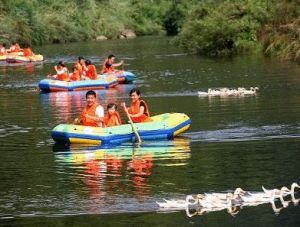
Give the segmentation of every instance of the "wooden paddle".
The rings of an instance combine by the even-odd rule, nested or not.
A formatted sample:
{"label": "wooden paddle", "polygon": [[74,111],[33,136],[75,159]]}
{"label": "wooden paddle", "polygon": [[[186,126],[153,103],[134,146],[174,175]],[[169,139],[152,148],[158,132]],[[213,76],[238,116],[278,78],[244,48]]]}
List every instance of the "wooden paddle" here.
{"label": "wooden paddle", "polygon": [[140,136],[133,123],[131,117],[130,117],[127,109],[125,105],[124,107],[124,110],[128,118],[129,122],[131,125],[137,140],[137,143],[140,144],[141,144],[142,141]]}

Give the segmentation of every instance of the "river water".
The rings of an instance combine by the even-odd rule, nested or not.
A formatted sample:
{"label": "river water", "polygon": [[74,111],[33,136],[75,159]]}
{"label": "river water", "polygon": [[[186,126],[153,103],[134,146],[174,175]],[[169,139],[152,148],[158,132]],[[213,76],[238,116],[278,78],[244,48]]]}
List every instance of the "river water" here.
{"label": "river water", "polygon": [[[226,59],[214,59],[189,55],[169,43],[170,39],[162,38],[145,37],[132,40],[121,40],[44,46],[34,50],[43,54],[46,60],[43,64],[0,66],[0,155],[0,226],[97,226],[101,225],[146,226],[200,226],[300,226],[299,215],[300,207],[292,203],[278,213],[274,213],[270,204],[248,207],[244,207],[233,217],[226,210],[188,217],[185,211],[161,211],[155,202],[164,199],[184,198],[189,194],[233,191],[237,186],[250,191],[260,191],[263,184],[266,188],[278,188],[285,185],[289,187],[292,182],[300,182],[300,65],[264,58],[258,55],[245,56]],[[64,147],[55,145],[50,135],[51,129],[59,123],[71,122],[80,112],[84,104],[84,92],[62,93],[39,93],[36,88],[38,81],[53,71],[53,65],[61,59],[71,67],[77,56],[82,55],[96,63],[99,70],[101,60],[112,52],[120,59],[125,59],[126,69],[135,73],[138,79],[133,85],[121,85],[115,89],[96,91],[101,103],[128,101],[128,91],[137,85],[149,104],[152,115],[167,112],[184,112],[193,120],[190,130],[182,136],[172,141],[159,141],[145,142],[139,147],[129,144],[111,148],[74,146]],[[259,87],[259,93],[255,96],[233,97],[198,97],[197,91],[205,91],[209,88],[233,87]],[[283,206],[276,201],[278,207]]]}

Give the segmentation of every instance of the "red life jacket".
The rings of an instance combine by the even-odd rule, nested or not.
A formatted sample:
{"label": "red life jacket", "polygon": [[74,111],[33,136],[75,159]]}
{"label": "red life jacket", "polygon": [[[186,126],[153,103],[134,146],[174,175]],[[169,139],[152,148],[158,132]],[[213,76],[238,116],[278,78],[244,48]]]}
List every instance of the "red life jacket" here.
{"label": "red life jacket", "polygon": [[78,72],[81,80],[81,76],[83,75],[83,69],[82,65],[78,62],[77,61],[74,65],[74,67]]}
{"label": "red life jacket", "polygon": [[72,82],[73,81],[79,81],[80,80],[80,76],[78,70],[75,70],[72,74],[70,78]]}
{"label": "red life jacket", "polygon": [[115,70],[112,64],[110,64],[110,68],[109,66],[108,68],[106,64],[108,63],[109,59],[106,59],[103,64],[102,66],[101,73],[101,74],[114,72]]}
{"label": "red life jacket", "polygon": [[97,117],[96,113],[96,109],[99,105],[99,104],[95,102],[92,106],[88,106],[88,104],[84,109],[81,115],[82,123],[82,125],[87,126],[99,127],[98,123],[96,121],[86,117],[84,116],[87,114],[93,117]]}
{"label": "red life jacket", "polygon": [[107,114],[104,118],[104,123],[106,127],[109,127],[116,126],[119,124],[117,123],[122,124],[120,116],[118,112],[116,110],[115,113],[111,115],[108,112]]}
{"label": "red life jacket", "polygon": [[144,100],[137,100],[136,102],[132,102],[130,108],[128,110],[129,113],[134,115],[140,112],[140,109],[141,103],[144,107],[144,114],[138,117],[131,117],[132,121],[137,123],[140,122],[150,122],[153,120],[150,117],[150,115],[147,104],[146,103]]}
{"label": "red life jacket", "polygon": [[86,77],[90,78],[92,80],[96,80],[97,78],[97,74],[96,67],[93,65],[89,65],[87,66],[88,70],[86,72]]}
{"label": "red life jacket", "polygon": [[24,48],[23,53],[25,57],[28,57],[33,55],[33,53],[31,49],[29,48]]}

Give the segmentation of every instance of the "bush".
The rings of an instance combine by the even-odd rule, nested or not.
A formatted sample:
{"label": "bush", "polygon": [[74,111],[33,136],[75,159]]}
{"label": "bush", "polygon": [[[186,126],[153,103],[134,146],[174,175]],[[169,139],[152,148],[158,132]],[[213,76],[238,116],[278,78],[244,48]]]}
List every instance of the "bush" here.
{"label": "bush", "polygon": [[257,43],[256,33],[261,27],[263,22],[268,20],[268,14],[266,13],[261,14],[255,12],[260,11],[264,11],[267,5],[252,3],[244,4],[247,2],[239,1],[225,1],[220,4],[210,3],[202,3],[195,9],[193,11],[183,26],[182,31],[176,39],[175,42],[190,52],[208,55],[229,55],[247,51],[253,48]]}

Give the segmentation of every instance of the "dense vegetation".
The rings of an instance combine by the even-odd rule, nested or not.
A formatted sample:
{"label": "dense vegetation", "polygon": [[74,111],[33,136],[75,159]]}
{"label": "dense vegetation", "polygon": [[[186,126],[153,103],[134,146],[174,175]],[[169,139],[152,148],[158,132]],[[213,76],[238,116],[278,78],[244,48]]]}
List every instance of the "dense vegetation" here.
{"label": "dense vegetation", "polygon": [[212,1],[206,0],[199,4],[191,12],[183,25],[183,28],[176,40],[179,45],[192,52],[209,55],[229,55],[256,49],[261,46],[263,51],[267,55],[275,55],[281,58],[294,60],[300,62],[300,0],[284,0],[280,1],[272,0],[258,0],[254,1],[248,0],[236,0]]}
{"label": "dense vegetation", "polygon": [[300,61],[300,0],[294,0],[201,0],[149,0],[145,1],[135,0],[13,0],[0,0],[0,42],[7,42],[16,41],[38,45],[46,43],[60,43],[95,39],[98,36],[103,35],[109,38],[117,38],[124,29],[133,29],[137,35],[153,35],[158,34],[177,35],[174,42],[191,52],[208,55],[227,55],[256,50],[261,46],[264,54]]}

